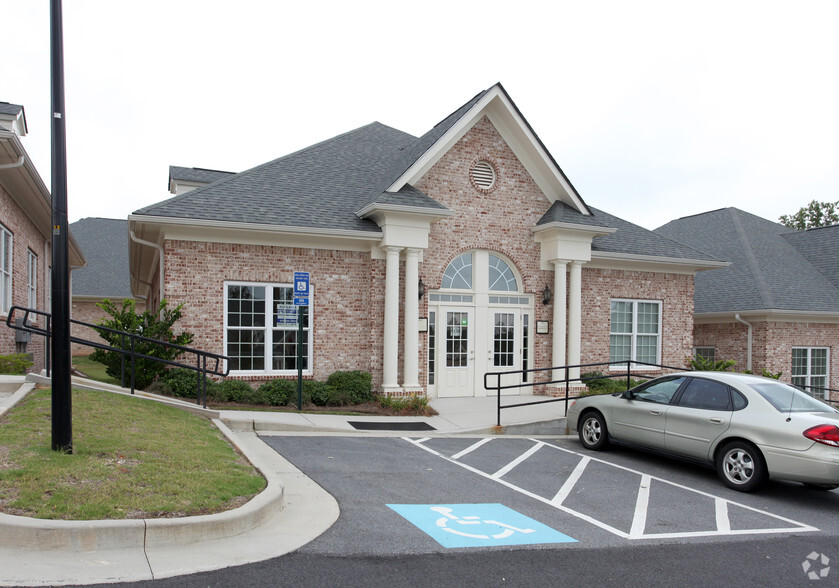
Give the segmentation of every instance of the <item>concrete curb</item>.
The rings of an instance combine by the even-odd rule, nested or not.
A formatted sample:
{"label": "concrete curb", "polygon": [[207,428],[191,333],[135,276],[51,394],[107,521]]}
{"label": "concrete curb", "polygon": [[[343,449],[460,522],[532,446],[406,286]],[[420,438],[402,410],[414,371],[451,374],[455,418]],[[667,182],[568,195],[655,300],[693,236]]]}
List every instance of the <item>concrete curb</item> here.
{"label": "concrete curb", "polygon": [[168,519],[147,519],[80,521],[46,520],[21,517],[0,513],[0,548],[35,550],[91,551],[121,549],[144,549],[223,539],[248,532],[262,524],[282,509],[283,486],[277,474],[266,463],[265,456],[259,456],[249,444],[243,444],[221,421],[213,420],[225,435],[260,471],[268,482],[265,490],[240,507],[217,514]]}

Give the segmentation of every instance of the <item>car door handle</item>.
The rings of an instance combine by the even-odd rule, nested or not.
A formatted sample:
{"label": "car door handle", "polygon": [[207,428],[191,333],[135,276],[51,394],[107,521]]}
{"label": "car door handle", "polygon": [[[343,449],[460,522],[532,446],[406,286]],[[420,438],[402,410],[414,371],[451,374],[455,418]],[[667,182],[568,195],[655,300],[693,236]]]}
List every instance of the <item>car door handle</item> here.
{"label": "car door handle", "polygon": [[715,424],[722,424],[725,422],[723,418],[716,417],[712,417],[709,421]]}
{"label": "car door handle", "polygon": [[663,411],[655,409],[651,410],[650,409],[650,414],[654,415],[659,416],[663,414]]}

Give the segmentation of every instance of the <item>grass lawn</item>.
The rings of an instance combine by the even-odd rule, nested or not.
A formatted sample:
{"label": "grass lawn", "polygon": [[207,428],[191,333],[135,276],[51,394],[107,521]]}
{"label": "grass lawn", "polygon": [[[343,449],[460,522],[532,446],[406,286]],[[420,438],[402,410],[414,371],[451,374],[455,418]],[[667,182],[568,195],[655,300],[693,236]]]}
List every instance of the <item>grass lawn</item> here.
{"label": "grass lawn", "polygon": [[72,364],[75,369],[83,373],[89,378],[98,381],[110,384],[120,385],[120,378],[113,378],[106,374],[106,368],[104,364],[90,360],[88,356],[72,356]]}
{"label": "grass lawn", "polygon": [[65,454],[51,450],[51,390],[35,390],[0,419],[0,511],[34,518],[85,520],[189,516],[223,511],[245,502],[265,487],[265,481],[257,471],[231,447],[219,430],[207,419],[154,402],[106,392],[72,390],[74,454]]}

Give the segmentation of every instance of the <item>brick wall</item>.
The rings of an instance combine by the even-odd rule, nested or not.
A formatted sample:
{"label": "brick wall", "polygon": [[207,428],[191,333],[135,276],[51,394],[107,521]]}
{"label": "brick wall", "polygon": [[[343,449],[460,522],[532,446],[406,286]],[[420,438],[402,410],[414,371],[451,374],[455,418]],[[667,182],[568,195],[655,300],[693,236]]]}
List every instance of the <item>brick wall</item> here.
{"label": "brick wall", "polygon": [[[362,369],[373,373],[375,387],[381,384],[381,324],[383,313],[384,261],[371,260],[369,254],[356,252],[250,245],[167,240],[165,244],[166,296],[171,305],[184,304],[182,320],[176,324],[176,329],[192,332],[195,336],[193,346],[203,350],[224,354],[224,281],[233,281],[291,284],[294,271],[305,268],[311,276],[313,322],[314,326],[313,379],[324,380],[334,371]],[[265,375],[241,377],[255,382],[267,379]]]}
{"label": "brick wall", "polygon": [[638,300],[661,301],[661,323],[662,335],[661,346],[662,364],[680,368],[686,365],[686,359],[692,354],[693,308],[693,276],[681,274],[588,268],[583,267],[582,278],[582,304],[583,308],[581,354],[583,363],[609,362],[610,312],[612,299],[619,298]]}
{"label": "brick wall", "polygon": [[[752,324],[753,335],[752,372],[759,374],[764,370],[774,373],[782,372],[780,380],[789,382],[792,376],[792,347],[825,347],[829,349],[829,388],[839,389],[839,363],[835,354],[839,347],[839,324],[796,322],[766,321],[748,321]],[[733,371],[745,371],[748,365],[747,351],[748,339],[748,331],[746,326],[738,322],[717,323],[696,325],[694,332],[695,346],[715,346],[717,360],[732,359],[737,362]],[[839,393],[833,393],[832,399],[839,400]]]}
{"label": "brick wall", "polygon": [[[50,241],[46,239],[23,212],[5,189],[0,185],[0,222],[13,236],[13,246],[12,305],[28,307],[28,250],[34,252],[38,257],[37,298],[37,309],[49,311],[46,307],[46,298],[48,275],[47,269],[51,264],[51,252]],[[46,347],[45,338],[32,334],[31,341],[26,346],[26,352],[32,354],[34,364],[29,371],[39,371],[45,367]],[[7,316],[4,312],[0,317],[2,321],[0,328],[0,354],[16,353],[18,348],[15,342],[15,331],[4,324]]]}

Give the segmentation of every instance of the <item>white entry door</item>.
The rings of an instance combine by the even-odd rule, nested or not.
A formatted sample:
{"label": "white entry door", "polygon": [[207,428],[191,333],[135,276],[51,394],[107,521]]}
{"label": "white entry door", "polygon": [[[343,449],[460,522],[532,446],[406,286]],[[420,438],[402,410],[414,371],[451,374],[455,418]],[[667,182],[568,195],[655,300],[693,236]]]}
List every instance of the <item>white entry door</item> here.
{"label": "white entry door", "polygon": [[443,313],[443,346],[441,352],[439,394],[442,397],[474,396],[474,330],[472,322],[472,309],[446,309]]}
{"label": "white entry door", "polygon": [[[511,308],[509,309],[490,309],[488,313],[488,372],[504,372],[522,369],[522,313],[520,309]],[[501,376],[501,386],[517,386],[501,390],[502,395],[509,394],[520,394],[521,390],[518,386],[522,381],[521,373],[515,373]],[[486,383],[490,386],[495,385],[498,380],[496,376],[491,376]],[[486,394],[492,395],[496,394],[496,389],[489,389]]]}

